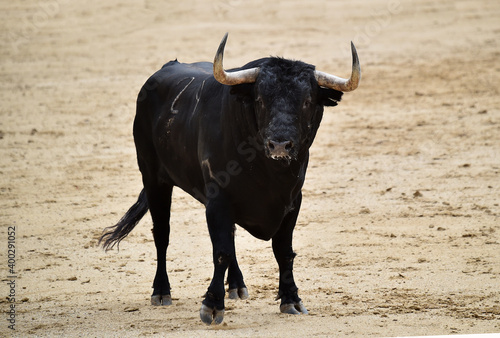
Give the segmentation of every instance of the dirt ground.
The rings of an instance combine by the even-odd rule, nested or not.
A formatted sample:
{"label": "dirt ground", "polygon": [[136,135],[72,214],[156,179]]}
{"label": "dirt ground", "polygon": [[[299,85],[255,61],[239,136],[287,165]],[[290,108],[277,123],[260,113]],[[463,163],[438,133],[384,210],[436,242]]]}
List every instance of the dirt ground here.
{"label": "dirt ground", "polygon": [[[500,2],[463,0],[289,1],[198,0],[172,1],[160,5],[152,1],[101,1],[40,0],[1,2],[0,97],[0,240],[1,304],[0,336],[197,336],[254,336],[258,337],[303,336],[401,336],[500,332],[500,21]],[[361,85],[354,93],[347,93],[339,106],[327,109],[311,154],[302,210],[294,236],[296,281],[309,316],[295,316],[279,314],[277,267],[269,242],[258,241],[240,228],[237,233],[237,253],[251,297],[247,301],[227,301],[224,325],[206,326],[199,319],[198,310],[212,274],[211,248],[202,205],[180,190],[175,191],[168,262],[174,306],[153,307],[148,304],[155,270],[155,253],[148,214],[117,250],[106,253],[96,244],[103,228],[114,224],[135,201],[142,187],[131,132],[137,93],[147,77],[172,58],[185,62],[211,61],[224,32],[230,32],[225,61],[227,69],[264,56],[277,55],[309,62],[319,69],[345,77],[350,73],[349,41],[356,43],[363,74]],[[15,332],[9,326],[10,295],[15,297]],[[10,241],[15,247],[15,266],[8,267],[9,232],[14,232]]]}

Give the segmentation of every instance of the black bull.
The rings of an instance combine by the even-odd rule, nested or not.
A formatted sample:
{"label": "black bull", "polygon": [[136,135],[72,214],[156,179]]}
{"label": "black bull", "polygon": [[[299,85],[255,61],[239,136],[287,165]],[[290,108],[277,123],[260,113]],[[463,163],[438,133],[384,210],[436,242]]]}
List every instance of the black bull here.
{"label": "black bull", "polygon": [[170,305],[172,301],[166,267],[166,253],[169,242],[171,194],[174,186],[178,186],[205,205],[208,228],[213,247],[214,275],[200,309],[201,320],[208,324],[222,322],[224,313],[224,277],[227,270],[228,293],[230,298],[248,298],[248,293],[236,258],[234,240],[235,224],[239,225],[257,238],[265,240],[272,239],[272,248],[279,267],[279,287],[278,296],[281,300],[280,312],[298,314],[307,312],[299,297],[292,271],[295,254],[292,248],[292,235],[301,205],[301,189],[304,182],[309,156],[309,150],[320,124],[324,106],[335,106],[344,92],[356,89],[360,78],[359,62],[353,46],[353,70],[349,80],[316,71],[313,65],[279,58],[265,58],[250,62],[241,68],[226,73],[221,65],[227,34],[220,45],[214,64],[206,62],[184,64],[174,61],[167,63],[146,82],[138,96],[136,116],[133,129],[139,167],[142,174],[144,188],[138,200],[115,226],[106,229],[100,241],[107,250],[125,238],[149,209],[152,218],[154,240],[157,252],[157,268],[151,301],[153,305]]}

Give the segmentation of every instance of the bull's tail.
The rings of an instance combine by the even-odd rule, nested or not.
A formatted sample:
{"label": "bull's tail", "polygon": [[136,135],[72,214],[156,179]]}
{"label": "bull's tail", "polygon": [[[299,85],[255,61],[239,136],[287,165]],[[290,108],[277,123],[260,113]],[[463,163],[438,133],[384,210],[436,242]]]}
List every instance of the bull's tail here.
{"label": "bull's tail", "polygon": [[105,228],[101,237],[99,241],[100,246],[102,242],[103,247],[106,251],[112,249],[115,245],[119,245],[119,244],[134,228],[146,213],[149,209],[146,195],[144,188],[140,194],[137,201],[127,212],[120,220],[116,225],[109,227]]}

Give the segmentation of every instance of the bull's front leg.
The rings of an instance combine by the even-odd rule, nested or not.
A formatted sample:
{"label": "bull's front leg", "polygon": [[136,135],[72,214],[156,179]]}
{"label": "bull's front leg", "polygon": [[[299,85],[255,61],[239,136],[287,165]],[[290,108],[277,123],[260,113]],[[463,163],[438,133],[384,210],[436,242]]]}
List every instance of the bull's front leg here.
{"label": "bull's front leg", "polygon": [[302,195],[300,194],[294,202],[294,208],[284,219],[279,230],[272,239],[272,243],[273,251],[279,267],[279,290],[277,299],[281,299],[280,311],[283,313],[294,314],[309,314],[298,295],[298,289],[295,283],[293,273],[293,262],[296,255],[293,251],[292,244],[293,231],[295,226],[300,208]]}
{"label": "bull's front leg", "polygon": [[216,197],[209,199],[206,205],[206,215],[208,227],[213,248],[213,256],[214,272],[212,280],[201,306],[200,317],[203,322],[209,325],[212,323],[217,324],[222,323],[224,316],[224,298],[225,294],[224,285],[224,277],[230,263],[235,260],[235,250],[233,236],[233,230],[234,222],[232,218],[230,203],[222,191]]}

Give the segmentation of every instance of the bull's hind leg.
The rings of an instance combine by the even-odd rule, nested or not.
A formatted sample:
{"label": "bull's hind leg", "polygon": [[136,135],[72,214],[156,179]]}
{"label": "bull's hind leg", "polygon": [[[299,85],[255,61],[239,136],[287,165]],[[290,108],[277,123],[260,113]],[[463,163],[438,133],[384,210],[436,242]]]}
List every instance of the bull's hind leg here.
{"label": "bull's hind leg", "polygon": [[[248,291],[244,282],[242,273],[240,269],[235,254],[234,258],[229,265],[228,270],[227,282],[228,284],[228,297],[231,299],[241,299],[243,300],[248,298]],[[232,237],[233,243],[234,247],[234,241],[236,226],[233,225]]]}
{"label": "bull's hind leg", "polygon": [[164,184],[162,185],[153,185],[146,187],[149,207],[153,223],[153,235],[157,253],[157,269],[153,284],[153,293],[151,297],[151,304],[156,306],[161,305],[171,305],[172,303],[169,280],[166,268],[166,254],[169,243],[170,223],[170,210],[171,204],[172,186]]}
{"label": "bull's hind leg", "polygon": [[206,215],[208,227],[213,248],[213,254],[214,272],[212,280],[204,299],[200,311],[200,317],[203,322],[207,324],[215,323],[219,324],[223,321],[224,313],[224,298],[225,294],[224,285],[224,279],[225,273],[229,266],[235,259],[235,253],[233,231],[234,222],[232,218],[230,204],[222,191],[217,196],[209,200],[206,205]]}

